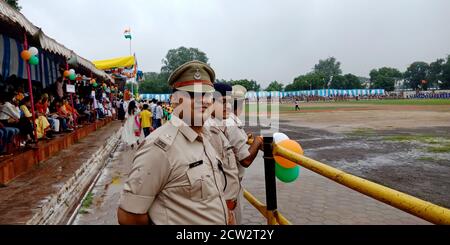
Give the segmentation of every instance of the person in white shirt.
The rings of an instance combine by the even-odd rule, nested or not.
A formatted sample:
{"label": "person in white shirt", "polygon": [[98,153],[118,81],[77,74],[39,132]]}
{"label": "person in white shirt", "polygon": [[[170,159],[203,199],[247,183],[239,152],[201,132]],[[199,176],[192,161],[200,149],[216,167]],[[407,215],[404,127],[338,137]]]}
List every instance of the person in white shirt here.
{"label": "person in white shirt", "polygon": [[155,110],[154,117],[154,122],[155,126],[154,129],[156,129],[162,126],[163,111],[162,106],[162,102],[158,102],[156,106],[155,107],[154,112]]}
{"label": "person in white shirt", "polygon": [[16,101],[14,99],[12,94],[1,95],[0,102],[0,128],[2,128],[4,132],[4,143],[11,143],[13,136],[18,135],[20,132],[18,123],[20,119],[21,113]]}
{"label": "person in white shirt", "polygon": [[150,111],[151,111],[153,116],[152,117],[152,126],[156,131],[156,113],[155,109],[157,105],[157,101],[156,99],[152,99],[152,103],[150,105]]}

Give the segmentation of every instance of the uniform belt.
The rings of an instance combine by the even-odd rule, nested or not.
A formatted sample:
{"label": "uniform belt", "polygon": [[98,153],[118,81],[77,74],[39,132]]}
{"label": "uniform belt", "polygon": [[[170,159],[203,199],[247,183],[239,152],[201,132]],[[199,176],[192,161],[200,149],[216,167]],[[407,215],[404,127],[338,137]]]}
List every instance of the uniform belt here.
{"label": "uniform belt", "polygon": [[226,201],[228,209],[230,210],[234,210],[236,208],[237,204],[237,200],[228,200]]}

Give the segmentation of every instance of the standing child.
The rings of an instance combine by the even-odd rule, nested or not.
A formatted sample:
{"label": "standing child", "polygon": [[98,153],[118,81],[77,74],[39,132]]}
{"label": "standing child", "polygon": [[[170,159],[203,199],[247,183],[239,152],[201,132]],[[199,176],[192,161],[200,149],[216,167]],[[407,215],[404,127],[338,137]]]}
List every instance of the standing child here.
{"label": "standing child", "polygon": [[152,124],[152,114],[149,110],[149,106],[148,104],[144,104],[143,106],[143,110],[140,112],[141,126],[143,130],[145,138],[146,137],[153,131]]}

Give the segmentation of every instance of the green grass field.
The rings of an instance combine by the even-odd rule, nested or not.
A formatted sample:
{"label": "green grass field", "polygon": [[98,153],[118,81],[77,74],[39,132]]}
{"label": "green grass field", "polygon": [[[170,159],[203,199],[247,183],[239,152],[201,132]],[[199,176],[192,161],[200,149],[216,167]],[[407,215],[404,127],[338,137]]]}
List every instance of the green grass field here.
{"label": "green grass field", "polygon": [[[360,107],[352,106],[312,106],[308,107],[301,107],[301,111],[312,111],[331,110],[335,110],[341,108],[358,108]],[[295,106],[283,104],[279,106],[279,111],[282,112],[295,112]],[[255,106],[250,107],[249,105],[246,105],[246,111],[249,112],[254,112],[255,110]],[[270,113],[271,109],[269,106],[267,109]],[[262,111],[260,110],[262,109],[258,108],[259,111]],[[251,108],[252,110],[249,109]]]}

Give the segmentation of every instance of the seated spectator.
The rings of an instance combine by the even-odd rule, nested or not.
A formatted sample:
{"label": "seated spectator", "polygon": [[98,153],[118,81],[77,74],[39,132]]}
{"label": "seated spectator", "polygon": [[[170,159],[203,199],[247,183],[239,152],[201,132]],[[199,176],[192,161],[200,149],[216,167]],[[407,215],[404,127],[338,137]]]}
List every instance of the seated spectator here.
{"label": "seated spectator", "polygon": [[84,122],[85,121],[90,122],[91,120],[91,115],[90,111],[87,110],[87,106],[85,104],[85,100],[83,99],[79,100],[81,99],[77,98],[74,105],[75,107],[75,108],[80,116],[80,123]]}
{"label": "seated spectator", "polygon": [[97,119],[104,119],[105,117],[104,111],[102,110],[104,109],[102,104],[101,101],[99,101],[94,98],[94,107],[97,114]]}
{"label": "seated spectator", "polygon": [[36,112],[41,114],[45,116],[50,124],[52,129],[54,133],[60,133],[61,131],[61,123],[56,114],[52,114],[50,113],[49,104],[49,98],[48,94],[43,94],[37,103],[36,102],[35,108]]}
{"label": "seated spectator", "polygon": [[76,122],[79,117],[79,113],[78,115],[77,109],[76,111],[69,103],[67,99],[64,99],[63,102],[63,106],[66,111],[71,119],[72,119],[72,122]]}
{"label": "seated spectator", "polygon": [[[51,126],[44,112],[40,110],[36,110],[35,120],[37,139],[48,139],[46,140],[53,138],[53,133],[51,129]],[[31,104],[30,97],[25,97],[20,108],[21,110],[29,121],[32,121],[32,115],[29,110],[31,106]]]}
{"label": "seated spectator", "polygon": [[[11,103],[13,100],[11,94],[4,94],[0,96],[0,128],[2,128],[3,136],[2,140],[3,146],[13,143],[15,138],[20,132],[19,128],[17,125],[19,121],[20,117],[20,110],[15,105]],[[2,148],[5,150],[5,147]]]}
{"label": "seated spectator", "polygon": [[88,111],[90,112],[91,116],[91,122],[95,122],[97,119],[97,113],[95,108],[93,104],[94,99],[93,98],[89,98],[85,100],[85,105]]}
{"label": "seated spectator", "polygon": [[112,109],[111,107],[108,99],[104,99],[102,103],[103,103],[103,110],[106,117],[112,117]]}
{"label": "seated spectator", "polygon": [[34,140],[34,127],[33,129],[34,124],[32,122],[32,113],[28,110],[31,106],[31,102],[30,97],[27,97],[22,100],[20,104],[20,108],[21,116],[19,120],[19,128],[21,132],[21,135],[25,138],[26,142],[26,144],[35,143]]}
{"label": "seated spectator", "polygon": [[0,123],[0,156],[11,155],[11,153],[8,149],[7,145],[11,145],[13,142],[14,137],[18,135],[19,133],[19,129],[17,128],[7,127]]}
{"label": "seated spectator", "polygon": [[19,87],[16,93],[15,98],[18,102],[21,102],[25,97],[25,96],[24,92],[23,87]]}
{"label": "seated spectator", "polygon": [[62,119],[62,126],[67,128],[64,130],[69,131],[73,131],[73,119],[65,108],[63,103],[59,101],[56,101],[55,104],[55,109],[58,116],[58,118]]}

